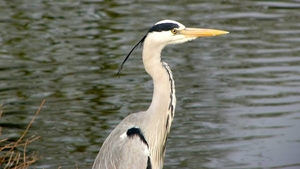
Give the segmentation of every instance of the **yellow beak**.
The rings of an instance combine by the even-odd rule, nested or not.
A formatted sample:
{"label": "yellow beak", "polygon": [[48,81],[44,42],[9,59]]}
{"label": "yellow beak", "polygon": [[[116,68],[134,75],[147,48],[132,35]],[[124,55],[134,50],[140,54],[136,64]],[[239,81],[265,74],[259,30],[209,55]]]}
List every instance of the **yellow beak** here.
{"label": "yellow beak", "polygon": [[187,37],[195,37],[193,38],[202,37],[217,36],[219,35],[228,34],[229,32],[221,30],[211,29],[194,28],[186,28],[182,30],[179,30],[179,33],[186,36]]}

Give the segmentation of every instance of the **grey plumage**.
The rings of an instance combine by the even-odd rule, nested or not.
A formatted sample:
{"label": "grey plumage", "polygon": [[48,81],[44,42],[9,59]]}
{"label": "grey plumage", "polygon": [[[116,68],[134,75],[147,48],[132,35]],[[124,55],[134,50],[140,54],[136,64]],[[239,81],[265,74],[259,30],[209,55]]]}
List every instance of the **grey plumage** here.
{"label": "grey plumage", "polygon": [[[139,121],[141,114],[134,113],[124,119],[113,131],[104,142],[102,147],[95,161],[93,168],[110,169],[126,169],[133,168],[131,169],[147,168],[148,164],[147,163],[149,155],[149,146],[142,141],[137,135],[132,136],[132,138],[128,137],[127,132],[128,130],[137,126],[143,126],[137,122],[134,121]],[[130,157],[138,153],[138,156]],[[141,123],[144,121],[140,121]]]}

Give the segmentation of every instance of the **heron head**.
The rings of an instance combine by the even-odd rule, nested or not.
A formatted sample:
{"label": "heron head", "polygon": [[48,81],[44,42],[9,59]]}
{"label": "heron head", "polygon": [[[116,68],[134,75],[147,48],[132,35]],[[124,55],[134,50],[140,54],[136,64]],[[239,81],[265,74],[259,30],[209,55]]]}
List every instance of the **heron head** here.
{"label": "heron head", "polygon": [[156,47],[160,47],[161,49],[165,46],[169,44],[173,44],[182,43],[196,39],[196,38],[214,36],[221,35],[229,33],[229,32],[221,30],[212,29],[196,28],[188,28],[186,27],[182,24],[176,21],[172,20],[163,20],[158,22],[151,27],[147,33],[131,50],[122,63],[119,69],[118,74],[119,74],[122,69],[124,64],[134,49],[140,44],[146,43],[151,47],[155,48]]}
{"label": "heron head", "polygon": [[215,36],[229,33],[226,31],[218,30],[214,29],[192,28],[188,28],[186,27],[182,24],[176,21],[172,20],[163,20],[158,22],[150,28],[148,32],[145,37],[144,36],[142,43],[146,40],[150,43],[152,44],[161,45],[166,46],[164,45],[182,43],[193,40],[200,37],[204,37]]}

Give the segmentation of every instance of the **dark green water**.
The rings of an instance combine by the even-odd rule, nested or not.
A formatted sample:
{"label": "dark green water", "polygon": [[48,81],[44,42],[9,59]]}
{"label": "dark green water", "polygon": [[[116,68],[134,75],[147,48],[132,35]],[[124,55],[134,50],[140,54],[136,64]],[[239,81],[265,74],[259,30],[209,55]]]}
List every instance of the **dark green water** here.
{"label": "dark green water", "polygon": [[29,151],[38,151],[42,158],[33,167],[40,168],[76,168],[90,168],[101,145],[112,129],[128,114],[147,109],[152,97],[152,81],[144,71],[141,59],[141,48],[135,51],[125,66],[120,79],[116,75],[119,65],[133,46],[153,24],[162,19],[171,19],[179,21],[188,27],[201,27],[227,30],[231,33],[224,36],[202,39],[179,45],[167,47],[163,53],[163,58],[172,68],[176,84],[177,103],[176,114],[168,141],[164,168],[169,169],[213,169],[217,168],[242,169],[272,168],[277,169],[300,169],[300,16],[300,0],[288,1],[213,0],[199,1],[112,1],[90,0],[85,1],[71,0],[1,0],[0,5],[0,104],[3,104],[0,124],[3,128],[3,137],[14,139],[20,136],[38,108],[43,99],[47,99],[43,109],[30,130],[29,134],[43,137],[29,146]]}

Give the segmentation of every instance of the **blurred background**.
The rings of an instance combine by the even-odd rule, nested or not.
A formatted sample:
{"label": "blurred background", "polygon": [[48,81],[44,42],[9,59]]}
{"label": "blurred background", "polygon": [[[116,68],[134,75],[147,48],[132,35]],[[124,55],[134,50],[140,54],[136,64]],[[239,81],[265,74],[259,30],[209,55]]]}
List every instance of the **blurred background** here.
{"label": "blurred background", "polygon": [[32,167],[39,168],[77,168],[90,168],[104,140],[114,127],[128,114],[147,109],[152,99],[152,81],[143,68],[141,57],[142,47],[135,50],[125,65],[120,77],[116,75],[119,66],[132,47],[141,39],[152,25],[163,19],[171,19],[179,21],[188,27],[200,27],[227,30],[230,34],[216,37],[199,39],[192,42],[167,47],[163,52],[163,60],[168,63],[173,71],[176,87],[177,101],[176,112],[167,146],[164,169],[213,169],[217,168],[240,169],[263,168],[300,169],[300,5],[300,0],[277,1],[273,0],[212,0],[166,1],[74,0],[0,0],[0,102],[3,112],[0,122],[3,130],[1,138],[18,139],[34,115],[43,99],[47,100],[41,112],[29,131],[29,135],[41,136],[41,138],[28,146],[28,151],[37,151],[41,157]]}

